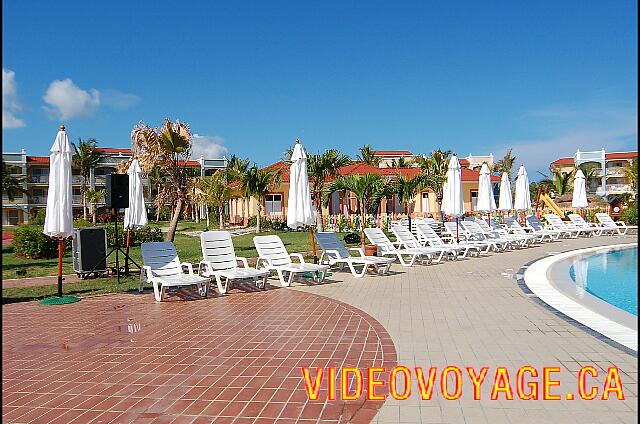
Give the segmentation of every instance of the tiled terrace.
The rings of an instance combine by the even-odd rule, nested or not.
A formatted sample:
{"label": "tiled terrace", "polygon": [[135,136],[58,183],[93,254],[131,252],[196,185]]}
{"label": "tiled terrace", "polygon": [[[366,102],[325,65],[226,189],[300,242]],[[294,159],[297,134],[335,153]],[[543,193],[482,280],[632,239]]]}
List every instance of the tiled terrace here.
{"label": "tiled terrace", "polygon": [[[513,277],[523,264],[556,252],[603,244],[629,243],[636,237],[624,237],[565,240],[529,249],[435,265],[404,268],[394,264],[392,276],[355,279],[345,272],[337,272],[323,285],[296,284],[293,289],[255,291],[244,285],[225,297],[186,302],[154,303],[152,295],[121,294],[90,298],[64,307],[43,307],[34,303],[3,306],[3,422],[209,422],[322,423],[326,422],[433,423],[614,423],[637,422],[637,359],[576,327],[523,292]],[[334,401],[307,402],[299,366],[392,366],[397,363],[410,367],[488,366],[491,377],[497,366],[506,366],[515,376],[515,369],[523,365],[560,367],[562,386],[555,393],[576,392],[577,371],[581,365],[593,365],[602,371],[613,365],[620,368],[626,401],[554,401],[488,400],[490,385],[483,385],[482,401],[471,400],[469,379],[463,379],[463,397],[455,401],[444,400],[436,391],[431,401],[420,401],[415,383],[408,401],[342,403]]]}

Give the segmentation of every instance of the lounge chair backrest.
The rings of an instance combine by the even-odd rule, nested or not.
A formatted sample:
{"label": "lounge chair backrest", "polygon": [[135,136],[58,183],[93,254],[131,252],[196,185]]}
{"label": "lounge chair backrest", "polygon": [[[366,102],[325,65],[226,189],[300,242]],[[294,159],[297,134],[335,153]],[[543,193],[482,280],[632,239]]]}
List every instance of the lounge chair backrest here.
{"label": "lounge chair backrest", "polygon": [[292,263],[291,259],[280,237],[276,235],[268,235],[264,236],[254,236],[253,241],[259,256],[261,257],[270,259],[274,266],[284,266]]}
{"label": "lounge chair backrest", "polygon": [[338,256],[337,258],[335,252],[325,253],[335,259],[345,259],[351,256],[347,248],[340,241],[336,233],[334,232],[315,232],[316,239],[321,249],[326,252],[329,250],[337,251]]}
{"label": "lounge chair backrest", "polygon": [[481,235],[483,232],[479,225],[474,221],[470,221],[466,220],[460,222],[461,225],[467,232],[476,234],[480,233]]}
{"label": "lounge chair backrest", "polygon": [[392,231],[398,240],[403,243],[405,247],[410,248],[416,248],[421,246],[418,241],[412,233],[405,227],[401,225],[392,225]]}
{"label": "lounge chair backrest", "polygon": [[526,217],[527,222],[534,230],[538,230],[539,231],[544,229],[544,225],[537,216],[533,215],[530,215]]}
{"label": "lounge chair backrest", "polygon": [[445,244],[435,231],[430,225],[423,221],[416,223],[416,229],[418,233],[419,237],[420,237],[426,240],[433,246],[442,246]]}
{"label": "lounge chair backrest", "polygon": [[483,219],[474,219],[472,222],[476,224],[483,232],[490,232],[493,230],[492,229],[487,222]]}
{"label": "lounge chair backrest", "polygon": [[380,228],[365,228],[364,231],[366,236],[372,244],[374,244],[384,251],[395,251],[396,249],[395,247],[384,233]]}
{"label": "lounge chair backrest", "polygon": [[614,220],[613,220],[611,216],[606,213],[596,213],[596,216],[599,221],[605,226],[610,227],[618,227]]}
{"label": "lounge chair backrest", "polygon": [[576,214],[570,214],[569,217],[572,223],[573,223],[580,227],[589,227],[589,225],[580,215]]}
{"label": "lounge chair backrest", "polygon": [[469,232],[462,224],[463,221],[459,221],[460,226],[457,226],[455,221],[450,221],[448,222],[444,222],[444,227],[451,237],[455,238],[456,237],[456,233],[457,231],[460,237],[461,238],[465,238],[465,236],[469,234]]}
{"label": "lounge chair backrest", "polygon": [[522,228],[522,227],[518,221],[518,220],[513,217],[509,216],[505,216],[507,217],[504,217],[504,220],[507,225],[508,226],[512,228]]}
{"label": "lounge chair backrest", "polygon": [[210,262],[214,271],[218,271],[231,269],[235,269],[237,265],[236,257],[230,232],[225,231],[207,231],[201,233],[200,237],[203,260]]}
{"label": "lounge chair backrest", "polygon": [[175,246],[172,242],[150,242],[141,244],[141,250],[143,261],[145,266],[149,266],[156,277],[161,277],[178,276],[183,273],[181,263],[178,257]]}

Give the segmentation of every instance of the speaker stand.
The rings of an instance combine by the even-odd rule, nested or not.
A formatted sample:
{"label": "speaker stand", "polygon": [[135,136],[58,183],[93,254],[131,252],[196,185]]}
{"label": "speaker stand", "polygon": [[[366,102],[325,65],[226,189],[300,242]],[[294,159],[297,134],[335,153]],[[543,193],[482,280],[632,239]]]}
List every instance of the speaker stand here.
{"label": "speaker stand", "polygon": [[[108,267],[108,259],[115,251],[116,257],[116,272],[118,285],[120,282],[120,274],[119,257],[119,253],[122,253],[124,259],[129,261],[141,270],[141,267],[124,251],[122,249],[120,245],[118,236],[117,219],[117,208],[113,208],[113,219],[115,234],[115,243],[107,254],[104,258]],[[129,271],[128,262],[125,267],[125,275],[130,275]],[[101,262],[100,260],[97,265],[90,271],[90,273],[94,271],[98,266]]]}

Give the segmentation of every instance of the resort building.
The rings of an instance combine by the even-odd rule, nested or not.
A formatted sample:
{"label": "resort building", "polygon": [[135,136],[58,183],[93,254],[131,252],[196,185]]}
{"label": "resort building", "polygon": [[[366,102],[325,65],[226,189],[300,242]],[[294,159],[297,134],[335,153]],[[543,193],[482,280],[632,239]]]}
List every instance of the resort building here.
{"label": "resort building", "polygon": [[596,151],[583,151],[577,150],[574,156],[570,157],[564,157],[551,162],[550,166],[552,171],[570,172],[580,165],[587,164],[593,166],[595,169],[594,177],[588,181],[587,189],[589,193],[604,197],[607,196],[625,193],[635,193],[637,189],[632,186],[630,179],[625,175],[624,168],[629,166],[637,160],[638,156],[638,151],[616,152],[607,152],[603,149]]}
{"label": "resort building", "polygon": [[[22,181],[22,186],[29,195],[19,196],[11,201],[3,194],[2,207],[2,225],[17,225],[29,222],[29,217],[36,213],[38,209],[46,208],[49,179],[49,156],[29,156],[24,149],[19,153],[3,153],[3,160],[8,166],[11,174]],[[120,162],[127,162],[132,156],[132,150],[128,148],[96,148],[105,155],[97,167],[91,170],[88,186],[94,189],[105,189],[105,176],[114,172]],[[186,165],[195,169],[202,175],[209,175],[216,170],[226,168],[227,162],[226,157],[206,159],[201,157],[196,160],[190,160]],[[79,169],[73,167],[72,174],[74,215],[82,213],[82,200],[81,191],[82,177],[79,173]],[[149,180],[143,177],[145,199],[151,204]]]}
{"label": "resort building", "polygon": [[[272,219],[286,219],[289,187],[289,163],[279,161],[265,168],[276,169],[281,176],[281,182],[277,188],[265,196],[263,204],[263,215]],[[409,151],[399,151],[397,156],[385,152],[384,160],[389,164],[381,165],[377,167],[363,162],[355,162],[340,169],[339,173],[343,176],[353,174],[362,175],[370,173],[379,174],[392,181],[401,175],[411,178],[417,176],[420,171],[417,167],[400,168],[388,166],[392,160],[401,157],[414,157]],[[479,172],[468,168],[469,160],[460,160],[462,167],[462,188],[466,211],[473,212],[477,203]],[[357,202],[355,196],[349,193],[345,194],[337,192],[332,195],[328,207],[323,207],[323,216],[357,213]],[[439,209],[434,192],[425,188],[419,195],[415,197],[411,209],[414,216],[438,216]],[[231,199],[229,207],[230,222],[235,223],[246,222],[246,219],[257,214],[257,201],[254,197],[250,199],[248,209],[243,198]],[[396,195],[388,201],[384,198],[381,203],[379,213],[383,215],[397,216],[405,212]],[[500,178],[493,175],[494,193],[497,204]]]}

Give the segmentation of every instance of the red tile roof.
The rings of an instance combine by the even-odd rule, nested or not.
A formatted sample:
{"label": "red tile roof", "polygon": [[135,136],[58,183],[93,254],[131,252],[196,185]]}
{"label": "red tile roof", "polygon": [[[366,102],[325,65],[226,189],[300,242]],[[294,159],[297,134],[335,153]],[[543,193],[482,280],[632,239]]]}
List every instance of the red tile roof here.
{"label": "red tile roof", "polygon": [[462,166],[469,166],[470,164],[470,162],[466,159],[459,159],[459,164]]}
{"label": "red tile roof", "polygon": [[96,150],[105,153],[112,153],[116,154],[120,153],[125,154],[133,154],[133,152],[131,148],[111,148],[97,147]]}
{"label": "red tile roof", "polygon": [[409,151],[405,150],[400,150],[396,151],[375,151],[373,152],[374,156],[413,156],[413,153]]}
{"label": "red tile roof", "polygon": [[636,158],[638,157],[638,153],[639,152],[636,151],[632,152],[620,152],[606,153],[605,155],[605,159],[629,159]]}
{"label": "red tile roof", "polygon": [[49,162],[49,157],[47,156],[27,156],[27,162],[36,163],[48,164]]}
{"label": "red tile roof", "polygon": [[564,157],[566,158],[561,158],[551,162],[551,165],[573,165],[575,161],[575,158],[573,157]]}

